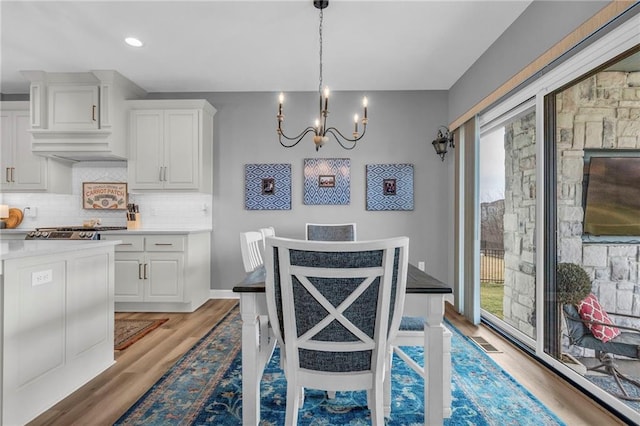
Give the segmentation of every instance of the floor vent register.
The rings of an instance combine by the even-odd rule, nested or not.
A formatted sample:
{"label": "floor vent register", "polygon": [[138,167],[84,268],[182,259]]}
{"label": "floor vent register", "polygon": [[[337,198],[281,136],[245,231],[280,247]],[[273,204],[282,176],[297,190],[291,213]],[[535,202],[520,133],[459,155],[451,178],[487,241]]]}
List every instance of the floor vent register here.
{"label": "floor vent register", "polygon": [[486,352],[489,353],[501,353],[501,351],[491,344],[481,336],[470,336],[470,339]]}

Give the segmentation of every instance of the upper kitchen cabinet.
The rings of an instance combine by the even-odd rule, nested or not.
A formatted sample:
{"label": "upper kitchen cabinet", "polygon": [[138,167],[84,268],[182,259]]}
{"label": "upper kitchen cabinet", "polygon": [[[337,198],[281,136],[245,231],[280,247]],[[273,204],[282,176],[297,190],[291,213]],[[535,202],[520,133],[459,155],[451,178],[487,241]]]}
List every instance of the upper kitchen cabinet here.
{"label": "upper kitchen cabinet", "polygon": [[127,160],[126,128],[127,116],[125,101],[133,99],[138,99],[146,96],[146,92],[116,71],[109,70],[95,71],[79,73],[49,73],[42,71],[22,71],[23,76],[30,81],[30,130],[32,137],[32,149],[35,154],[75,160]]}
{"label": "upper kitchen cabinet", "polygon": [[62,193],[71,193],[71,165],[67,162],[54,162],[44,157],[32,154],[31,145],[31,136],[29,132],[29,124],[30,118],[28,102],[0,102],[0,164],[1,168],[0,191],[5,192],[9,191],[20,192],[43,191]]}
{"label": "upper kitchen cabinet", "polygon": [[205,192],[212,192],[212,166],[213,118],[216,111],[206,100],[145,100],[126,102],[130,111],[129,136],[128,184],[130,190],[183,190]]}

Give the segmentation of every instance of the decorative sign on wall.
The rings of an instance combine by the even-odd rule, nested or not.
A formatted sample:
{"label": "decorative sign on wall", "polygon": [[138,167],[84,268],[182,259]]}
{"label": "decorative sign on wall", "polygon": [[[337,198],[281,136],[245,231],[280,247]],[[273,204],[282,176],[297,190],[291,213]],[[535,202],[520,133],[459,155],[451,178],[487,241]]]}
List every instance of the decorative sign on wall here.
{"label": "decorative sign on wall", "polygon": [[291,210],[291,164],[247,164],[245,167],[245,208],[249,210]]}
{"label": "decorative sign on wall", "polygon": [[374,211],[414,210],[413,187],[413,174],[414,169],[412,164],[371,164],[366,166],[367,186],[367,210]]}
{"label": "decorative sign on wall", "polygon": [[122,210],[126,209],[127,201],[127,182],[83,182],[83,192],[82,196],[83,202],[83,209],[103,209]]}
{"label": "decorative sign on wall", "polygon": [[304,159],[304,204],[311,205],[348,205],[350,202],[350,159]]}

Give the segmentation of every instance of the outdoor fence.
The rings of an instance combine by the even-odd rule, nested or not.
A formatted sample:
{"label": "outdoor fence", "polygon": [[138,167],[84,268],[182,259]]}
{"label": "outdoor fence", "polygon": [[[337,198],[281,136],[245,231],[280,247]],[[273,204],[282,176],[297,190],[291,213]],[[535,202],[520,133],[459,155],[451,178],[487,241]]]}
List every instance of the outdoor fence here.
{"label": "outdoor fence", "polygon": [[503,284],[504,282],[504,250],[490,249],[482,248],[480,251],[480,278],[481,282],[485,283],[489,282]]}

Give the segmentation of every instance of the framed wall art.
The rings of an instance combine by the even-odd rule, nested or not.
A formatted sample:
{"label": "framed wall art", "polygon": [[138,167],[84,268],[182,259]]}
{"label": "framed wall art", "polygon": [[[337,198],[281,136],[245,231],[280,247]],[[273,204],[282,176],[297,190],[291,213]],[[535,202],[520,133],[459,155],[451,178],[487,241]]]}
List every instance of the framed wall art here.
{"label": "framed wall art", "polygon": [[90,209],[101,210],[105,209],[114,210],[125,210],[127,205],[127,197],[128,195],[126,182],[83,182],[82,199],[83,209]]}
{"label": "framed wall art", "polygon": [[413,181],[414,169],[413,164],[371,164],[366,166],[366,176],[367,182],[366,193],[366,209],[372,211],[387,211],[410,210],[414,210],[414,179]]}
{"label": "framed wall art", "polygon": [[304,204],[311,205],[348,205],[350,202],[350,159],[304,159]]}
{"label": "framed wall art", "polygon": [[250,210],[291,210],[291,164],[247,164],[245,167],[245,209]]}

